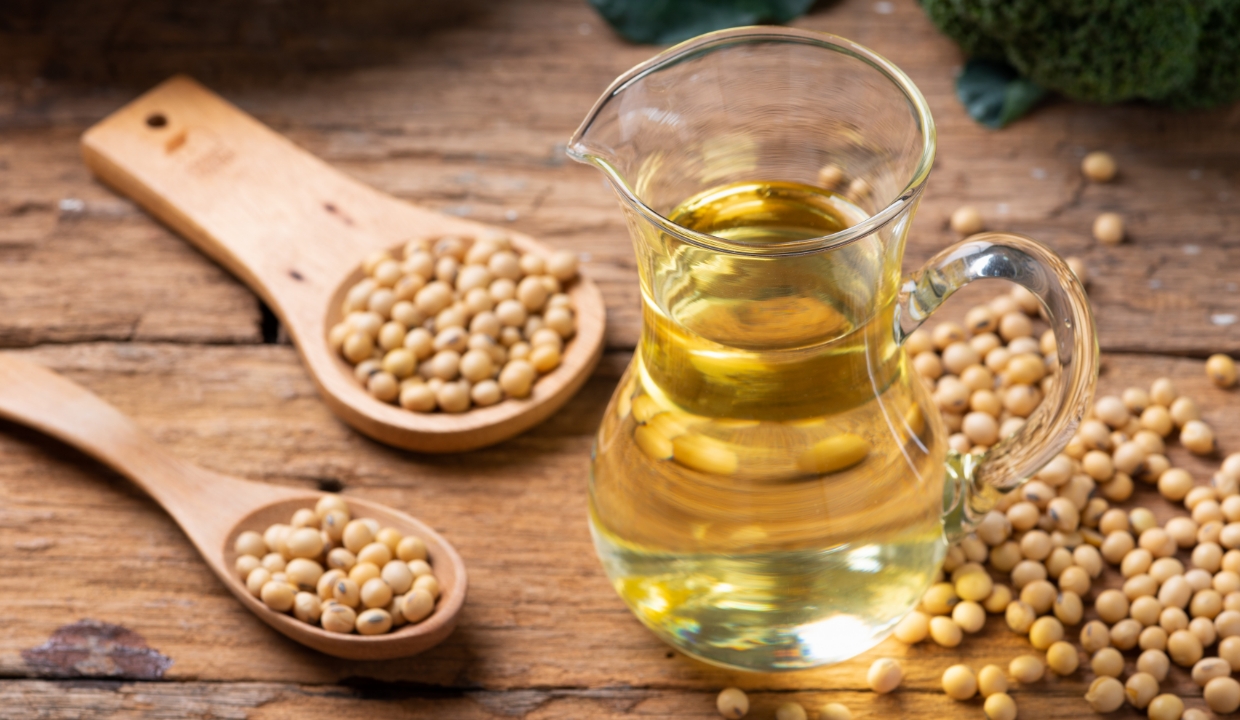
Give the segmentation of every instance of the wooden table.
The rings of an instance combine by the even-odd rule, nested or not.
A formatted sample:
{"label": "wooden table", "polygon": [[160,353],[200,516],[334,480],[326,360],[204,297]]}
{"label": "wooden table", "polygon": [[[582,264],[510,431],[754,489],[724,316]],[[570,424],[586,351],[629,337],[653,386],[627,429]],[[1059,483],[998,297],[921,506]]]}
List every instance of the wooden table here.
{"label": "wooden table", "polygon": [[[308,652],[262,625],[227,594],[167,516],[128,483],[85,458],[23,428],[0,424],[0,715],[9,718],[528,718],[715,717],[713,695],[729,683],[750,689],[756,719],[791,697],[814,707],[830,699],[846,703],[861,717],[981,717],[980,702],[957,704],[939,692],[939,674],[952,663],[1006,662],[1029,646],[997,619],[955,651],[889,642],[853,662],[822,670],[767,676],[733,674],[689,660],[656,641],[625,609],[599,570],[585,524],[585,487],[592,432],[639,333],[634,262],[619,207],[599,174],[566,160],[564,142],[609,80],[656,49],[625,44],[580,0],[461,4],[466,14],[409,41],[394,32],[347,44],[331,21],[273,38],[250,26],[201,41],[174,26],[199,22],[156,0],[137,5],[164,12],[148,24],[132,17],[98,43],[103,59],[70,53],[41,34],[0,36],[0,159],[0,346],[69,375],[120,407],[175,453],[213,469],[275,483],[329,489],[392,504],[424,518],[457,545],[471,569],[471,593],[458,630],[445,644],[421,656],[395,662],[351,663]],[[609,301],[608,353],[586,388],[554,419],[514,440],[466,456],[428,457],[380,446],[350,430],[328,413],[270,315],[239,282],[89,175],[78,157],[78,134],[153,82],[177,69],[187,69],[265,122],[345,171],[390,193],[452,213],[509,225],[580,253]],[[952,96],[952,76],[962,59],[910,1],[847,0],[822,7],[796,25],[838,33],[874,48],[908,71],[927,96],[939,124],[940,155],[907,252],[909,269],[952,240],[946,218],[964,201],[978,206],[993,227],[1025,232],[1088,261],[1105,367],[1102,392],[1168,375],[1198,400],[1227,452],[1240,449],[1239,394],[1211,388],[1200,359],[1215,351],[1240,352],[1240,107],[1192,115],[1135,105],[1105,108],[1054,101],[999,134],[973,124]],[[1075,718],[1090,714],[1080,697],[1092,676],[1084,672],[1015,691],[1022,717]],[[872,658],[905,656],[904,690],[878,698],[865,690],[864,672]],[[1131,240],[1117,248],[1097,246],[1088,235],[1092,218],[1105,209],[1126,214]],[[1122,171],[1114,184],[1088,185],[1077,171],[1082,154],[1098,147],[1114,153]],[[1174,454],[1204,482],[1218,462]],[[1169,685],[1200,707],[1200,692],[1177,670]],[[77,656],[59,652],[71,636],[95,649]],[[102,625],[72,625],[87,618],[130,630],[109,640]],[[383,3],[359,0],[338,5],[367,13]]]}

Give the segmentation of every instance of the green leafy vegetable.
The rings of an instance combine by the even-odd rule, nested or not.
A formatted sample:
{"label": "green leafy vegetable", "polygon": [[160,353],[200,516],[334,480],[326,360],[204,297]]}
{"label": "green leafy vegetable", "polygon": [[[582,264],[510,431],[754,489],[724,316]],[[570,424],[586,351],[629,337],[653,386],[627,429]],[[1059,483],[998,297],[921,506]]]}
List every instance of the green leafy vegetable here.
{"label": "green leafy vegetable", "polygon": [[1043,89],[1023,78],[1009,65],[985,60],[970,60],[956,79],[957,96],[973,119],[992,128],[1001,128],[1028,112],[1046,94]]}
{"label": "green leafy vegetable", "polygon": [[768,23],[784,23],[805,13],[815,0],[588,0],[591,4],[617,32],[630,41],[649,44],[666,44],[679,42],[704,33],[731,27]]}
{"label": "green leafy vegetable", "polygon": [[1005,62],[1035,85],[1078,99],[1107,103],[1144,99],[1179,106],[1218,106],[1240,98],[1240,0],[920,0],[929,17],[945,33],[955,39],[970,58]]}

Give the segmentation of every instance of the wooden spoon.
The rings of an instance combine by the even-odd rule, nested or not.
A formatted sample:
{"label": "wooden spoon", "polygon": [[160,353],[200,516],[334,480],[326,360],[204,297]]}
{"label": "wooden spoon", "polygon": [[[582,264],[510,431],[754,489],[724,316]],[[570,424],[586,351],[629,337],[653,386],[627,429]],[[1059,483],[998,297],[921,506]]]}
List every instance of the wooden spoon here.
{"label": "wooden spoon", "polygon": [[[590,279],[581,276],[568,287],[577,315],[577,334],[565,347],[561,366],[536,382],[532,396],[458,414],[419,414],[373,399],[353,377],[352,368],[327,346],[327,330],[340,320],[340,304],[348,288],[361,277],[360,264],[373,250],[397,248],[414,236],[475,235],[491,226],[429,211],[385,195],[338,172],[187,77],[173,77],[109,116],[82,135],[82,150],[87,165],[105,182],[128,196],[243,280],[282,319],[330,408],[353,427],[384,443],[425,452],[457,452],[500,442],[539,423],[564,404],[583,385],[602,354],[605,314],[601,295]],[[506,230],[519,252],[549,254],[548,249],[528,236]]]}
{"label": "wooden spoon", "polygon": [[375,660],[409,656],[433,647],[453,632],[466,595],[467,581],[464,564],[454,548],[439,534],[415,518],[378,504],[354,498],[347,498],[354,517],[375,518],[381,524],[421,538],[427,546],[429,558],[442,589],[434,612],[421,623],[404,626],[388,634],[367,636],[333,633],[270,609],[250,594],[233,569],[237,556],[233,548],[237,534],[249,529],[261,532],[275,522],[287,523],[296,509],[310,507],[324,494],[248,481],[212,472],[170,455],[122,413],[82,387],[49,370],[5,354],[0,354],[0,417],[27,425],[81,450],[129,478],[167,510],[198,549],[208,565],[242,603],[266,623],[293,640],[330,655],[348,659]]}

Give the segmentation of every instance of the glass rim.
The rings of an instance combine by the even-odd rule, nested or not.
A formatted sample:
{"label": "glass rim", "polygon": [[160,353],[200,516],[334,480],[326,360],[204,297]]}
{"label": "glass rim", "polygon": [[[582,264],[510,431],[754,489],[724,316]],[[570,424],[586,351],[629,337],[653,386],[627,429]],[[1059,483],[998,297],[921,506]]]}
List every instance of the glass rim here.
{"label": "glass rim", "polygon": [[[619,76],[602,95],[570,139],[566,151],[573,160],[597,166],[610,178],[625,202],[667,232],[692,245],[739,255],[768,256],[807,254],[835,248],[874,233],[902,214],[916,202],[930,173],[936,151],[936,128],[925,98],[909,77],[893,63],[872,50],[845,38],[824,32],[774,26],[748,26],[707,33],[673,46]],[[860,223],[828,235],[797,240],[765,241],[760,243],[732,240],[692,230],[673,222],[654,210],[638,197],[622,174],[605,158],[588,151],[582,140],[606,103],[633,83],[651,74],[684,61],[733,45],[780,42],[813,46],[851,56],[864,62],[887,78],[909,101],[922,134],[921,156],[910,178],[895,199]]]}

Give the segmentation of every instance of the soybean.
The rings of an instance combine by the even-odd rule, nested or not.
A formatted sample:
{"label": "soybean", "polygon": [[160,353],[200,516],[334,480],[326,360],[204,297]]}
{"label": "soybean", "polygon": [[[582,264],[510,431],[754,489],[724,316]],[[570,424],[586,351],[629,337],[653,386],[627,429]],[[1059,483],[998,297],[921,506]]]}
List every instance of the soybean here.
{"label": "soybean", "polygon": [[[275,612],[290,612],[301,621],[319,625],[330,632],[380,634],[407,623],[421,621],[432,613],[441,588],[428,562],[426,544],[416,536],[405,537],[395,528],[385,528],[371,518],[354,518],[346,501],[336,495],[326,495],[312,508],[298,508],[289,524],[270,525],[263,534],[251,530],[240,533],[234,542],[235,566],[249,591]],[[344,546],[330,547],[338,541]],[[265,553],[260,560],[255,552]]]}

